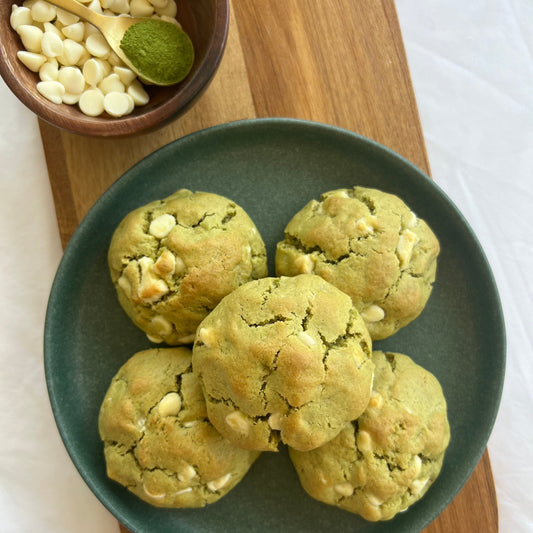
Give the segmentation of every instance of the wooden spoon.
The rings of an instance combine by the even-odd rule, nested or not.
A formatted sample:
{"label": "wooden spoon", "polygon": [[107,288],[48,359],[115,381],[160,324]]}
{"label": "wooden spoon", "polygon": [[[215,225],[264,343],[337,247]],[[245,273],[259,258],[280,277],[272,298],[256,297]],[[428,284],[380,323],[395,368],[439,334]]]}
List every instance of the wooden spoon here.
{"label": "wooden spoon", "polygon": [[[121,42],[126,31],[133,25],[153,19],[145,18],[136,18],[129,16],[109,16],[98,13],[81,4],[75,0],[49,0],[49,3],[54,5],[71,13],[88,22],[94,26],[101,32],[111,48],[124,63],[143,81],[157,85],[170,85],[176,83],[176,81],[164,81],[153,79],[145,72],[141,72],[126,55],[121,47]],[[188,41],[190,41],[187,35],[181,30],[179,30]],[[172,25],[169,21],[167,24]]]}

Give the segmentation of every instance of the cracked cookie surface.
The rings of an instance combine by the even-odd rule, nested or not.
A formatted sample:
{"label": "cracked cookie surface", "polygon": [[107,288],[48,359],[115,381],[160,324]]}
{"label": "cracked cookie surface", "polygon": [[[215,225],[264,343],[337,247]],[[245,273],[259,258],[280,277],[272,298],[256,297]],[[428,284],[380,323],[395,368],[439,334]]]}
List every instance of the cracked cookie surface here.
{"label": "cracked cookie surface", "polygon": [[182,189],[165,199],[152,202],[133,211],[124,218],[113,234],[108,254],[110,272],[121,306],[136,325],[146,333],[151,341],[175,345],[192,343],[197,326],[225,295],[244,283],[267,275],[266,252],[263,241],[253,222],[243,209],[229,199],[213,193],[197,192]]}
{"label": "cracked cookie surface", "polygon": [[313,449],[333,438],[347,422],[359,416],[369,401],[373,372],[371,357],[371,341],[366,326],[347,295],[318,276],[302,275],[296,277],[267,278],[247,283],[223,299],[211,314],[200,324],[193,350],[193,370],[200,380],[206,398],[208,417],[221,434],[238,446],[248,449],[277,451],[280,441],[302,450]]}
{"label": "cracked cookie surface", "polygon": [[377,351],[373,353],[375,372],[372,397],[365,412],[355,421],[346,425],[337,437],[319,449],[304,453],[290,449],[289,453],[303,487],[313,498],[360,515],[369,521],[388,520],[417,501],[425,494],[440,472],[450,435],[445,397],[438,381],[431,373],[414,363],[407,355]]}
{"label": "cracked cookie surface", "polygon": [[276,253],[276,275],[291,276],[310,272],[322,277],[349,295],[365,321],[373,340],[386,338],[415,319],[422,312],[430,295],[435,277],[439,245],[438,240],[426,223],[415,215],[399,197],[374,189],[356,187],[325,192],[318,201],[313,200],[296,213],[286,227],[284,240],[278,243]]}
{"label": "cracked cookie surface", "polygon": [[125,363],[114,377],[102,403],[99,418],[99,432],[103,441],[108,476],[126,487],[144,501],[159,507],[201,507],[216,501],[226,494],[240,481],[259,454],[235,447],[218,433],[207,419],[204,399],[200,386],[191,369],[191,349],[183,347],[145,350],[136,354]]}

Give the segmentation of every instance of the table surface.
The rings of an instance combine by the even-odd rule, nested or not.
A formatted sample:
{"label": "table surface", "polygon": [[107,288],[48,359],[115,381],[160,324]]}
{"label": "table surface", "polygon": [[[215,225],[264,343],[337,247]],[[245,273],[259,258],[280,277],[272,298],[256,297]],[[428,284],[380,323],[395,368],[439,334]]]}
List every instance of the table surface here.
{"label": "table surface", "polygon": [[[520,460],[532,445],[530,416],[521,401],[532,396],[532,386],[524,381],[533,364],[519,353],[533,344],[524,318],[531,315],[531,290],[526,273],[532,265],[531,239],[525,230],[532,221],[526,206],[532,201],[531,158],[531,124],[532,101],[524,86],[532,80],[531,41],[527,42],[527,22],[533,23],[533,12],[524,3],[512,2],[504,8],[475,1],[460,12],[458,1],[420,7],[415,0],[396,2],[410,66],[409,73],[394,3],[388,0],[329,1],[277,0],[261,6],[251,0],[234,0],[227,51],[215,80],[196,106],[171,126],[142,138],[110,141],[72,136],[41,123],[39,132],[35,118],[1,85],[3,119],[0,124],[0,147],[2,202],[2,289],[8,300],[2,328],[7,371],[0,374],[3,399],[21,398],[13,409],[1,415],[9,436],[0,446],[3,458],[9,453],[16,459],[0,469],[0,517],[15,531],[116,531],[118,525],[86,488],[70,463],[55,431],[48,406],[40,357],[43,318],[49,287],[62,250],[80,219],[103,191],[127,168],[154,149],[191,131],[234,119],[269,116],[289,116],[333,124],[356,131],[392,148],[429,173],[426,140],[433,177],[462,209],[478,234],[493,267],[508,320],[509,352],[506,393],[490,444],[499,501],[501,531],[530,531],[533,523],[531,512],[531,482]],[[498,516],[489,461],[486,453],[461,493],[427,531],[497,531]],[[520,455],[509,447],[510,419],[521,421],[512,438],[521,440]],[[31,466],[35,483],[28,484],[27,465]],[[509,270],[523,285],[508,281]],[[501,70],[512,79],[498,82]]]}

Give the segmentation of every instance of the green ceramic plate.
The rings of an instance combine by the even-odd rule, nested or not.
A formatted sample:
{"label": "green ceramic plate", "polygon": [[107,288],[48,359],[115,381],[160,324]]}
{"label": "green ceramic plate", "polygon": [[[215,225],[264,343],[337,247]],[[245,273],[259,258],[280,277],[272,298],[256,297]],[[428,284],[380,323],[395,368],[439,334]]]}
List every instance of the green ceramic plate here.
{"label": "green ceramic plate", "polygon": [[[133,167],[102,196],[82,222],[65,251],[50,296],[45,329],[45,365],[48,390],[57,425],[72,460],[91,489],[120,522],[134,532],[248,532],[253,531],[314,532],[415,532],[429,524],[457,494],[481,457],[497,414],[504,377],[505,345],[502,312],[492,274],[477,239],[460,212],[437,186],[408,161],[374,142],[350,132],[319,124],[287,119],[266,119],[231,123],[198,132],[163,147]],[[300,486],[286,453],[263,453],[239,486],[218,502],[201,510],[171,510],[152,508],[106,477],[103,450],[96,427],[99,407],[113,374],[133,353],[150,345],[144,335],[132,325],[119,306],[107,271],[106,254],[113,230],[130,210],[182,188],[220,193],[234,200],[250,214],[266,242],[272,275],[275,245],[292,215],[311,199],[328,190],[357,185],[375,187],[398,195],[435,230],[442,247],[435,288],[425,310],[418,319],[389,339],[375,343],[376,347],[406,353],[439,378],[448,402],[452,437],[440,477],[421,501],[389,522],[371,524],[356,516],[310,499]]]}

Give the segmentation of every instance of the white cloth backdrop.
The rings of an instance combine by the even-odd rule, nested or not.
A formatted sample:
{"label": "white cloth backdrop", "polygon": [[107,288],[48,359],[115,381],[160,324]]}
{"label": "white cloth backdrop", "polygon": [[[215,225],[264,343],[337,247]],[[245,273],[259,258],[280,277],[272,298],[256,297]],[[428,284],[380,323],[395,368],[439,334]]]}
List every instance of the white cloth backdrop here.
{"label": "white cloth backdrop", "polygon": [[[501,533],[524,533],[533,531],[533,425],[531,411],[533,400],[533,240],[530,229],[533,225],[533,3],[529,0],[397,0],[397,6],[434,178],[460,208],[477,233],[497,279],[506,319],[508,343],[507,373],[501,407],[489,445],[499,504]],[[54,424],[45,387],[42,354],[43,325],[48,294],[61,251],[42,146],[35,117],[17,101],[0,80],[0,325],[0,428],[0,529],[7,533],[118,533],[118,524],[84,484],[65,451]]]}

